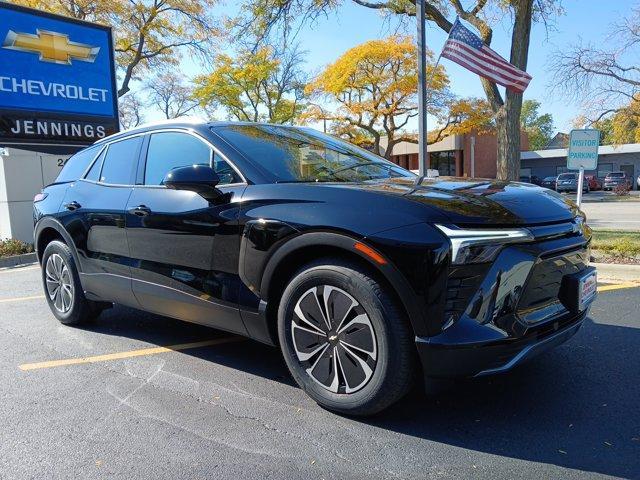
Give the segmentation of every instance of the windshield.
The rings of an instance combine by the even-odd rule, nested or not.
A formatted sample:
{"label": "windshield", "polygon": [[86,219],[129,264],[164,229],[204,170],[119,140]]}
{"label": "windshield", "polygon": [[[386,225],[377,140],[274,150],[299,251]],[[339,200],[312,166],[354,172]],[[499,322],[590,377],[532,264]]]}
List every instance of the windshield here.
{"label": "windshield", "polygon": [[545,176],[544,181],[553,181],[557,178],[555,177],[546,177]]}
{"label": "windshield", "polygon": [[624,177],[624,173],[622,172],[611,172],[613,173],[609,173],[607,176],[611,178],[619,178]]}
{"label": "windshield", "polygon": [[566,173],[568,174],[562,174],[558,176],[558,180],[571,180],[576,178],[576,174],[570,173]]}
{"label": "windshield", "polygon": [[359,182],[394,177],[416,177],[412,173],[378,156],[358,147],[325,134],[306,128],[299,128],[269,125],[250,125],[240,124],[212,128],[215,132],[233,145],[250,160],[274,177],[274,182]]}

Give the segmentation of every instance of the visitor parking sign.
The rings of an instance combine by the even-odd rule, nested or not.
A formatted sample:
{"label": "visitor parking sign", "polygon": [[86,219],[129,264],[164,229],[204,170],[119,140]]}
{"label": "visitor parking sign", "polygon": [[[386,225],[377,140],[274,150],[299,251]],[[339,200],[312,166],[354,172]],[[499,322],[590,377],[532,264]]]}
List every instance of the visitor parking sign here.
{"label": "visitor parking sign", "polygon": [[596,170],[598,158],[598,149],[600,141],[600,131],[596,129],[579,129],[570,131],[569,148],[567,158],[567,168],[570,170]]}

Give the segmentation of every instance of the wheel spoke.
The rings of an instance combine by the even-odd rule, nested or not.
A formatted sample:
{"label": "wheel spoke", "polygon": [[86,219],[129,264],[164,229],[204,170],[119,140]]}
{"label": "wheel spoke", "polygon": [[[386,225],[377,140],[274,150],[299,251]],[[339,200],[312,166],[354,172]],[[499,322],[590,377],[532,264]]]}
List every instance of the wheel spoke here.
{"label": "wheel spoke", "polygon": [[57,288],[55,292],[54,305],[59,311],[62,311],[62,300],[61,289]]}
{"label": "wheel spoke", "polygon": [[357,390],[369,380],[373,374],[372,368],[361,358],[355,352],[345,345],[341,343],[338,349],[338,359],[343,370],[346,385],[345,389],[345,393],[351,393]]}
{"label": "wheel spoke", "polygon": [[57,280],[58,278],[54,263],[53,256],[52,256],[48,258],[47,263],[45,268],[46,274],[47,277],[53,279],[53,280]]}
{"label": "wheel spoke", "polygon": [[324,291],[324,297],[325,307],[331,323],[334,326],[336,331],[339,331],[342,324],[346,319],[354,307],[358,305],[358,302],[350,296],[341,290],[331,286],[325,286]]}
{"label": "wheel spoke", "polygon": [[[313,295],[316,301],[317,306],[322,315],[324,321],[327,328],[327,331],[331,330],[331,323],[328,317],[329,313],[328,310],[323,310],[318,297],[318,287],[315,287],[313,291]],[[323,299],[325,296],[325,289],[323,286]],[[325,308],[326,306],[326,299],[324,300],[325,304]]]}
{"label": "wheel spoke", "polygon": [[307,319],[302,310],[300,307],[299,302],[295,307],[294,311],[300,320],[301,320],[319,334],[324,335],[326,333],[319,328],[314,324],[314,323]]}
{"label": "wheel spoke", "polygon": [[63,263],[62,259],[59,255],[55,254],[51,257],[53,257],[54,265],[56,271],[57,277],[57,278],[61,278],[62,276],[62,269]]}
{"label": "wheel spoke", "polygon": [[[319,338],[319,336],[313,332],[310,332],[316,335],[315,339],[307,334],[303,338],[294,331],[293,336],[294,345],[296,349],[296,353],[300,361],[307,361],[328,345],[326,341],[319,342],[314,340]],[[301,328],[294,325],[294,329],[303,330],[307,333],[311,331]],[[303,347],[303,343],[310,343],[308,342],[313,342],[309,345]],[[306,342],[301,341],[306,339]],[[326,337],[322,337],[323,340]]]}
{"label": "wheel spoke", "polygon": [[56,284],[53,289],[49,292],[49,296],[52,301],[54,301],[58,292],[60,288],[59,284]]}
{"label": "wheel spoke", "polygon": [[311,366],[306,371],[312,379],[330,391],[337,392],[339,387],[339,383],[337,375],[335,355],[328,355],[328,353],[333,351],[329,344],[325,344],[324,348]]}

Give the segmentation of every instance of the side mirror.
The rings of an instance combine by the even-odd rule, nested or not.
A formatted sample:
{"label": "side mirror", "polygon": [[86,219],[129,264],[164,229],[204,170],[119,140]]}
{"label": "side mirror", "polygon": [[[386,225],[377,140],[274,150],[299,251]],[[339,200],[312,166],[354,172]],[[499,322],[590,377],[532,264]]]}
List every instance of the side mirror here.
{"label": "side mirror", "polygon": [[171,170],[164,176],[163,183],[166,187],[171,189],[193,191],[208,200],[213,200],[222,193],[214,187],[221,181],[214,169],[207,165],[192,165],[190,166],[178,167]]}

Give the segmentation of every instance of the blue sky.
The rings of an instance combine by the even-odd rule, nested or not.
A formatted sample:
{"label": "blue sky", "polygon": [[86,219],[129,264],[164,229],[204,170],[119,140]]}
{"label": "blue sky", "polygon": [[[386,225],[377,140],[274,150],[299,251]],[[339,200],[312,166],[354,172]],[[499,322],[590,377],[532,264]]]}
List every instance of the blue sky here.
{"label": "blue sky", "polygon": [[[636,0],[563,0],[565,14],[555,20],[554,28],[547,33],[542,25],[535,25],[532,31],[528,69],[533,78],[525,94],[525,98],[538,99],[542,104],[542,113],[552,113],[557,130],[569,131],[572,121],[580,112],[579,106],[572,100],[549,94],[550,74],[548,70],[549,54],[555,50],[576,42],[580,39],[597,44],[604,41],[609,25],[623,19],[633,6],[640,3]],[[353,46],[371,39],[385,37],[393,32],[393,26],[384,21],[378,12],[356,5],[349,0],[345,0],[338,15],[320,19],[299,33],[298,38],[303,49],[308,51],[306,68],[312,72],[316,72]],[[443,58],[443,64],[449,73],[452,91],[461,97],[475,96],[484,97],[478,76]],[[492,48],[502,55],[508,57],[510,46],[510,22],[495,27]],[[427,32],[427,44],[435,53],[439,53],[447,37],[438,27],[429,26]],[[223,9],[227,14],[235,10],[234,2],[228,2]],[[196,65],[186,65],[188,73],[197,73]]]}

